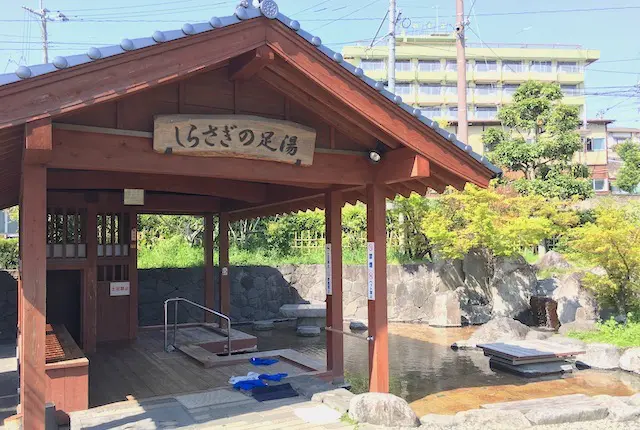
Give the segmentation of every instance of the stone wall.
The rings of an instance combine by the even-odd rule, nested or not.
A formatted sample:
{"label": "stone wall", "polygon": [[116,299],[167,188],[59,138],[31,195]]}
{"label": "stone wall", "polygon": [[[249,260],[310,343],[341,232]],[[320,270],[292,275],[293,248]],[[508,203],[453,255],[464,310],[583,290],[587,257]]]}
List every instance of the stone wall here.
{"label": "stone wall", "polygon": [[16,342],[17,330],[17,279],[18,275],[17,271],[10,271],[0,270],[0,343]]}

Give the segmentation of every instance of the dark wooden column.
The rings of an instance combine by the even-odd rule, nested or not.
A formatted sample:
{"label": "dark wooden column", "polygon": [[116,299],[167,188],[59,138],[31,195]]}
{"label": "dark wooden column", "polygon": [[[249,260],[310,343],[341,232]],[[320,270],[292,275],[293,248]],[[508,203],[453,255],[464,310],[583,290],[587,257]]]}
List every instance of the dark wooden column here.
{"label": "dark wooden column", "polygon": [[83,305],[83,325],[82,329],[83,333],[83,348],[85,353],[91,353],[96,351],[97,329],[97,228],[97,205],[95,201],[87,203],[86,238],[86,251],[87,265],[84,272]]}
{"label": "dark wooden column", "polygon": [[45,336],[46,304],[46,168],[41,165],[22,164],[22,180],[21,221],[22,229],[20,233],[22,247],[21,252],[22,257],[21,274],[22,283],[21,312],[21,341],[22,349],[20,359],[20,398],[24,429],[44,429],[45,395]]}
{"label": "dark wooden column", "polygon": [[[343,204],[341,191],[332,191],[325,194],[325,221],[327,250],[326,251],[326,263],[329,268],[326,279],[326,289],[327,325],[336,330],[343,330],[342,251],[342,231],[341,212]],[[327,345],[327,370],[331,370],[333,382],[344,382],[344,336],[340,333],[333,331],[328,331],[326,335]]]}
{"label": "dark wooden column", "polygon": [[[214,274],[213,251],[214,246],[213,239],[213,233],[214,227],[213,218],[213,214],[206,214],[204,217],[204,239],[203,243],[204,249],[204,296],[205,306],[213,310],[215,305],[214,282]],[[205,321],[209,323],[214,322],[216,319],[212,313],[205,312]]]}
{"label": "dark wooden column", "polygon": [[[367,204],[368,272],[367,292],[368,296],[368,318],[369,334],[373,339],[369,343],[369,375],[370,379],[369,388],[370,392],[388,392],[389,386],[388,341],[387,312],[386,223],[386,204],[384,192],[384,185],[370,184],[366,186]],[[373,267],[369,264],[371,251],[373,246]]]}
{"label": "dark wooden column", "polygon": [[138,280],[137,257],[138,248],[137,243],[137,211],[132,207],[129,212],[129,231],[123,233],[130,235],[129,246],[129,272],[130,294],[129,301],[130,305],[129,332],[129,339],[132,340],[137,337],[138,327],[138,303],[139,297]]}
{"label": "dark wooden column", "polygon": [[230,278],[229,255],[229,215],[226,211],[219,214],[219,254],[220,274],[219,278],[220,282],[220,312],[230,317],[231,308],[230,310]]}

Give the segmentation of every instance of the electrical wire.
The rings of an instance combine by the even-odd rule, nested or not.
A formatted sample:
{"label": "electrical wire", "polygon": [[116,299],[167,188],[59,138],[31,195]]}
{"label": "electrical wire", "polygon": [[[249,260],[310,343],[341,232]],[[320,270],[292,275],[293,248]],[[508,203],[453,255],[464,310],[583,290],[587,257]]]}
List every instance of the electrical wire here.
{"label": "electrical wire", "polygon": [[312,31],[316,31],[329,25],[333,23],[344,19],[358,12],[374,5],[375,4],[380,2],[380,0],[376,0],[372,2],[369,2],[365,5],[361,7],[350,12],[339,18],[337,18],[324,24],[311,30]]}

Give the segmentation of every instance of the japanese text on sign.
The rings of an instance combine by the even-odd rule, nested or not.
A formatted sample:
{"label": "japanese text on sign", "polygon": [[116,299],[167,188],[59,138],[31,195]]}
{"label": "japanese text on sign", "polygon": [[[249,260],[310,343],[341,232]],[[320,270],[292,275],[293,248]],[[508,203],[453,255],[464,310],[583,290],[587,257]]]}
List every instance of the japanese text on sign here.
{"label": "japanese text on sign", "polygon": [[374,242],[367,242],[367,275],[368,277],[367,284],[368,300],[375,300],[375,261],[374,263],[375,255],[375,246]]}
{"label": "japanese text on sign", "polygon": [[158,152],[203,156],[220,156],[262,159],[302,165],[312,165],[316,134],[315,130],[295,123],[252,116],[236,115],[162,115],[155,118],[153,149]]}
{"label": "japanese text on sign", "polygon": [[111,282],[110,285],[110,296],[129,296],[130,294],[130,283],[128,282]]}

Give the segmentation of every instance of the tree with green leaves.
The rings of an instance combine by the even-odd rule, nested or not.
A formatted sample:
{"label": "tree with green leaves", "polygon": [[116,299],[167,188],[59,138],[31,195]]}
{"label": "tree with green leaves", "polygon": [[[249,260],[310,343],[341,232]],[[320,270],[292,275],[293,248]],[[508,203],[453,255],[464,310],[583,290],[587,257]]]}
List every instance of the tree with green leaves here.
{"label": "tree with green leaves", "polygon": [[523,196],[508,187],[483,189],[468,184],[462,192],[457,191],[444,194],[424,218],[422,229],[426,237],[442,257],[460,259],[473,249],[482,250],[490,264],[496,256],[513,257],[520,254],[523,250],[537,245],[543,239],[564,234],[569,228],[578,224],[579,219],[575,211],[571,209],[570,203],[535,195],[531,196]]}
{"label": "tree with green leaves", "polygon": [[513,103],[502,108],[498,115],[503,127],[488,129],[483,136],[483,142],[488,151],[488,155],[492,162],[507,170],[521,174],[520,178],[513,180],[513,186],[522,194],[564,199],[576,196],[583,199],[593,195],[592,185],[588,179],[589,173],[586,167],[572,162],[573,154],[582,148],[582,141],[577,129],[580,123],[578,106],[562,105],[563,94],[558,84],[529,81],[522,84],[513,94]]}
{"label": "tree with green leaves", "polygon": [[596,215],[595,222],[590,222],[580,227],[573,229],[568,236],[568,247],[571,252],[569,256],[604,269],[605,274],[586,273],[583,283],[594,292],[601,303],[613,307],[619,312],[625,315],[632,310],[640,310],[640,205],[615,206],[612,202],[596,208]]}
{"label": "tree with green leaves", "polygon": [[616,146],[615,150],[618,154],[624,163],[617,174],[615,185],[622,190],[631,193],[637,191],[640,186],[640,144],[630,141],[626,141]]}

